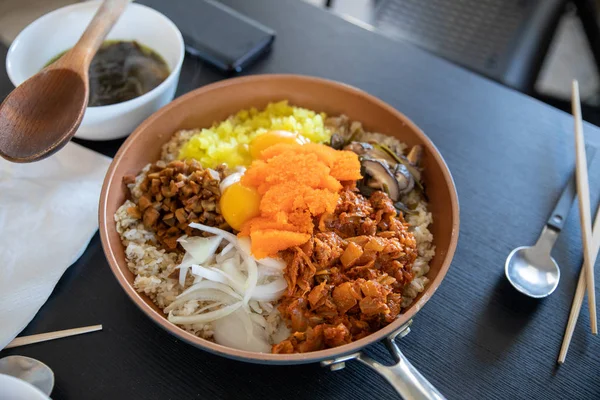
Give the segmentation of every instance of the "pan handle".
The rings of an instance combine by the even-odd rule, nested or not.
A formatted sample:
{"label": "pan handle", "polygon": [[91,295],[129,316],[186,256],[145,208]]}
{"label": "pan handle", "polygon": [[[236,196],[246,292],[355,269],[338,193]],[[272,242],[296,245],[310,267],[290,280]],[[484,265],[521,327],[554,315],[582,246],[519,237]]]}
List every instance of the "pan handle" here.
{"label": "pan handle", "polygon": [[390,366],[383,365],[371,358],[360,352],[330,360],[321,362],[321,366],[329,366],[332,370],[336,370],[344,368],[344,362],[352,359],[356,359],[374,370],[385,378],[396,390],[401,397],[405,400],[445,400],[444,396],[414,367],[402,353],[394,340],[398,337],[403,337],[410,332],[410,325],[413,321],[410,321],[397,331],[385,339],[386,346],[394,358],[398,362],[394,365]]}

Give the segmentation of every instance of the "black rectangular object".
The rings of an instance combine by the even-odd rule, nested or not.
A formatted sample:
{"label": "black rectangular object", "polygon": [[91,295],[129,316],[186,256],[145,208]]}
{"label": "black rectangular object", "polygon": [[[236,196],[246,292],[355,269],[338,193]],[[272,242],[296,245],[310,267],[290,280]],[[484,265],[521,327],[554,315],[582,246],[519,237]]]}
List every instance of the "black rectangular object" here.
{"label": "black rectangular object", "polygon": [[176,0],[172,1],[150,0],[143,0],[138,2],[153,8],[164,14],[176,24],[182,33],[185,42],[186,50],[189,54],[196,56],[225,72],[240,72],[254,61],[262,54],[269,50],[275,38],[275,31],[257,22],[218,2],[211,0]]}

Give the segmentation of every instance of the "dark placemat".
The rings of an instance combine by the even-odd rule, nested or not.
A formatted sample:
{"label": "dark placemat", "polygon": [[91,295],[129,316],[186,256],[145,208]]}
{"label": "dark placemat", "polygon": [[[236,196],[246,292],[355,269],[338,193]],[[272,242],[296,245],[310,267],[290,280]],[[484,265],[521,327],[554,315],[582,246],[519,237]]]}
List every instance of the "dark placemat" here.
{"label": "dark placemat", "polygon": [[[506,256],[516,246],[534,243],[573,169],[572,118],[562,112],[465,71],[409,45],[393,42],[298,0],[226,0],[229,5],[275,29],[278,35],[272,53],[246,73],[297,73],[320,76],[352,84],[379,97],[409,116],[429,135],[446,160],[457,184],[461,210],[461,232],[457,252],[448,274],[440,288],[415,319],[412,332],[399,343],[402,350],[415,366],[449,399],[600,398],[600,341],[589,334],[586,304],[583,308],[566,364],[557,369],[556,360],[581,261],[581,243],[575,206],[553,252],[562,272],[560,285],[552,296],[539,302],[523,297],[506,283],[503,269]],[[130,302],[109,270],[97,236],[79,261],[66,272],[48,302],[22,334],[28,334],[102,323],[102,332],[5,351],[0,355],[21,354],[36,357],[54,368],[57,380],[53,399],[141,398],[146,399],[212,398],[225,399],[377,399],[398,398],[385,380],[356,362],[349,362],[344,370],[333,373],[315,364],[279,367],[248,364],[218,357],[182,343],[157,327]],[[192,59],[186,60],[178,94],[223,77]],[[600,194],[600,160],[590,170],[592,204],[597,204]],[[372,357],[389,361],[385,347],[379,343],[366,350]],[[600,147],[600,131],[586,124],[587,142]],[[109,147],[93,146],[108,153],[116,150],[118,142]]]}
{"label": "dark placemat", "polygon": [[4,99],[14,88],[8,77],[6,69],[5,62],[6,56],[8,52],[8,47],[1,42],[0,43],[0,62],[0,79],[0,99]]}

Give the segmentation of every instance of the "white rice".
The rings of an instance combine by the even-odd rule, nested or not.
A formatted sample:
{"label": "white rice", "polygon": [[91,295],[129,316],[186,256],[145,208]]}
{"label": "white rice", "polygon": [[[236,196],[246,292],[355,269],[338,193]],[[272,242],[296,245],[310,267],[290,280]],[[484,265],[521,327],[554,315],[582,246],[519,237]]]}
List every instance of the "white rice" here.
{"label": "white rice", "polygon": [[415,297],[424,290],[430,280],[425,276],[429,271],[429,263],[435,254],[435,247],[432,242],[433,236],[427,227],[434,221],[431,213],[427,211],[427,204],[417,192],[413,191],[402,199],[405,204],[417,204],[414,214],[405,214],[405,220],[410,224],[410,230],[413,234],[417,243],[417,247],[418,255],[412,267],[412,271],[414,278],[405,288],[403,292],[403,301],[402,306],[407,307],[412,303]]}
{"label": "white rice", "polygon": [[[178,279],[170,278],[182,257],[176,253],[156,248],[156,236],[145,228],[141,220],[132,217],[127,213],[127,209],[136,205],[128,199],[117,211],[115,215],[116,227],[124,246],[128,269],[136,276],[133,286],[140,293],[147,295],[159,308],[163,309],[170,305],[183,290],[193,284],[193,277],[188,273],[184,288],[180,286]],[[180,326],[184,329],[200,337],[211,340],[213,333],[211,324],[192,324]],[[176,315],[192,315],[202,304],[194,300],[190,300],[174,311]]]}
{"label": "white rice", "polygon": [[181,130],[175,133],[168,142],[163,145],[161,155],[161,159],[167,162],[176,160],[180,150],[186,142],[190,140],[192,136],[202,131],[199,129],[195,129],[193,130]]}
{"label": "white rice", "polygon": [[127,185],[133,198],[136,203],[142,195],[142,192],[140,188],[141,183],[144,181],[151,166],[149,162],[136,177],[135,182]]}

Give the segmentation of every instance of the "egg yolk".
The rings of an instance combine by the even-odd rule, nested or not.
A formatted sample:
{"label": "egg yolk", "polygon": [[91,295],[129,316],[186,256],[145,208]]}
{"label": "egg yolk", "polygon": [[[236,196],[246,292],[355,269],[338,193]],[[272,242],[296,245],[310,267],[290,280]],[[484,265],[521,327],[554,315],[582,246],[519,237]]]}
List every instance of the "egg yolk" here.
{"label": "egg yolk", "polygon": [[220,204],[221,214],[229,225],[234,229],[239,231],[245,221],[259,215],[259,208],[261,197],[256,189],[244,186],[240,182],[236,182],[227,187],[220,197]]}
{"label": "egg yolk", "polygon": [[254,138],[250,144],[249,148],[252,159],[259,159],[261,152],[267,148],[280,143],[288,144],[292,144],[296,143],[301,144],[305,144],[309,140],[301,135],[287,131],[278,130],[274,131],[269,131]]}

